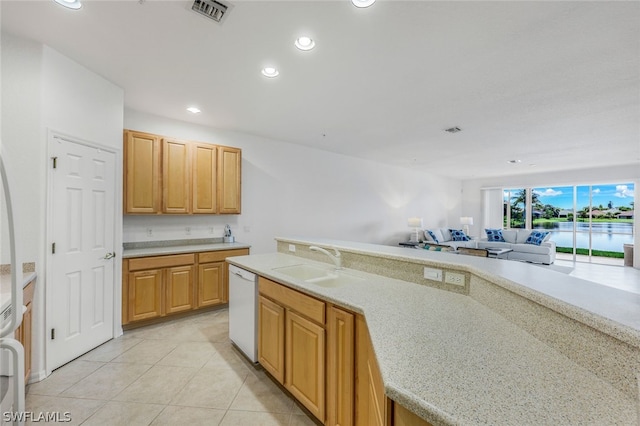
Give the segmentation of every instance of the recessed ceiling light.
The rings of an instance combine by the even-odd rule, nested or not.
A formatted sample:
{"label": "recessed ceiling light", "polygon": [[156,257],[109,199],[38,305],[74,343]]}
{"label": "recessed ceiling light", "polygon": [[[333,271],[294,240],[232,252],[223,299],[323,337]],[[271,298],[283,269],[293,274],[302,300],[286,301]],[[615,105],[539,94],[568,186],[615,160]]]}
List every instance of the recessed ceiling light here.
{"label": "recessed ceiling light", "polygon": [[298,38],[297,38],[294,44],[299,49],[304,51],[308,51],[314,48],[315,46],[315,42],[310,37],[306,36],[302,36]]}
{"label": "recessed ceiling light", "polygon": [[365,8],[370,6],[376,1],[374,0],[351,0],[353,5],[359,8]]}
{"label": "recessed ceiling light", "polygon": [[279,71],[274,67],[264,67],[261,72],[265,77],[272,78],[276,77],[279,75]]}
{"label": "recessed ceiling light", "polygon": [[80,0],[54,0],[56,3],[68,8],[76,10],[81,8],[82,6]]}
{"label": "recessed ceiling light", "polygon": [[198,108],[193,106],[192,107],[188,107],[187,110],[188,111],[194,114],[197,114],[201,112],[202,111]]}
{"label": "recessed ceiling light", "polygon": [[508,160],[509,163],[514,164],[521,163],[521,160],[517,159],[512,159],[514,160]]}

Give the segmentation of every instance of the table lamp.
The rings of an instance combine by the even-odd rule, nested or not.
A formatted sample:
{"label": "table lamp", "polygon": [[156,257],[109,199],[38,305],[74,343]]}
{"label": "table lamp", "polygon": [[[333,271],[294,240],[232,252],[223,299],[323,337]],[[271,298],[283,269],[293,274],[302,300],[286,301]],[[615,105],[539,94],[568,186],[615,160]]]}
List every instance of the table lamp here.
{"label": "table lamp", "polygon": [[463,226],[463,230],[468,237],[469,234],[469,225],[473,225],[473,218],[471,217],[460,217],[460,222]]}
{"label": "table lamp", "polygon": [[419,238],[419,231],[423,226],[423,218],[413,217],[408,219],[408,226],[415,229],[415,234],[411,236],[410,242],[414,242],[418,243],[420,241]]}

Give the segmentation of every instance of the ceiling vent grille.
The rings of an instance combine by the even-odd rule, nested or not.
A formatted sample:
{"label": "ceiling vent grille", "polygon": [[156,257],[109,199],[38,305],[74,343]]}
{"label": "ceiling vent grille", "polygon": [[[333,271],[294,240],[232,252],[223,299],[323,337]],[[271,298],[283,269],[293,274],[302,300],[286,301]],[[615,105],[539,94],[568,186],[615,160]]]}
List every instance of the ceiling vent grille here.
{"label": "ceiling vent grille", "polygon": [[452,127],[444,130],[447,132],[452,133],[456,133],[461,131],[462,129],[456,126],[457,127]]}
{"label": "ceiling vent grille", "polygon": [[195,0],[193,4],[191,9],[196,12],[216,22],[221,23],[225,17],[229,8],[230,7],[222,3],[214,0]]}

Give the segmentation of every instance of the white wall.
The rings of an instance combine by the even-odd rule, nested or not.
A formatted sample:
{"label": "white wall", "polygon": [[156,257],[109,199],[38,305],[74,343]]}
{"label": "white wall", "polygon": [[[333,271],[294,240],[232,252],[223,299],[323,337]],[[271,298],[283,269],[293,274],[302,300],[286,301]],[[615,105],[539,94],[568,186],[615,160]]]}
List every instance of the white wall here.
{"label": "white wall", "polygon": [[[23,262],[35,262],[38,277],[34,302],[34,325],[32,374],[41,377],[44,373],[45,316],[46,260],[47,234],[47,180],[49,163],[47,143],[48,130],[54,130],[79,139],[105,145],[115,150],[121,159],[124,97],[123,90],[82,66],[46,46],[2,33],[2,151],[10,169],[15,214],[18,220],[16,230]],[[117,171],[116,200],[122,200],[122,173],[121,166]],[[116,249],[121,246],[121,220],[118,214]],[[1,263],[10,263],[3,249],[0,259]],[[116,266],[116,282],[120,282],[121,267]],[[3,226],[2,245],[5,246],[5,229]],[[116,206],[117,211],[121,211],[121,206]]]}
{"label": "white wall", "polygon": [[[41,262],[40,240],[43,233],[41,213],[44,208],[41,183],[44,175],[42,164],[44,156],[40,155],[44,142],[41,138],[42,126],[40,105],[41,89],[42,57],[43,45],[8,35],[1,34],[1,151],[7,170],[13,200],[17,242],[21,262]],[[0,264],[10,264],[5,211],[4,204],[0,212],[2,219],[2,243],[0,249]]]}
{"label": "white wall", "polygon": [[[633,182],[635,186],[635,192],[637,196],[640,186],[640,164],[621,166],[613,168],[598,168],[566,171],[562,172],[519,175],[468,180],[462,182],[462,211],[464,215],[476,216],[482,219],[482,188],[507,188],[536,187],[570,185],[609,184]],[[640,223],[636,219],[634,231],[634,267],[640,268]],[[475,235],[479,235],[485,232],[477,225]],[[483,223],[480,219],[477,224]]]}
{"label": "white wall", "polygon": [[[446,226],[460,220],[460,181],[453,180],[300,146],[241,133],[222,131],[185,122],[176,121],[131,110],[125,110],[125,128],[185,139],[238,147],[243,150],[242,172],[242,214],[213,216],[124,216],[124,242],[194,238],[221,237],[224,225],[229,223],[237,240],[251,244],[253,254],[275,251],[275,236],[293,236],[322,237],[385,244],[393,244],[408,240],[411,230],[407,226],[407,218],[414,216],[424,217],[425,226]],[[186,235],[186,226],[191,227],[191,235]],[[153,236],[146,235],[149,227]]]}

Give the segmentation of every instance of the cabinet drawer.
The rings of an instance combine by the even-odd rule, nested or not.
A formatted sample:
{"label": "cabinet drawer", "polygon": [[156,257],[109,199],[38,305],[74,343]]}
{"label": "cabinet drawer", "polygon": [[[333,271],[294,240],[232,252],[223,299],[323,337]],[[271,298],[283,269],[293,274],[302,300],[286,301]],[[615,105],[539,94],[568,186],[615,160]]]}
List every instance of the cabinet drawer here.
{"label": "cabinet drawer", "polygon": [[249,249],[234,249],[232,250],[225,250],[206,252],[199,253],[198,256],[199,263],[204,263],[217,262],[224,261],[227,257],[247,255],[249,254]]}
{"label": "cabinet drawer", "polygon": [[138,270],[162,268],[175,266],[190,265],[195,263],[195,254],[193,253],[186,254],[151,257],[135,258],[129,259],[129,271],[134,271]]}
{"label": "cabinet drawer", "polygon": [[259,277],[259,292],[264,295],[320,324],[325,325],[325,303],[316,299],[262,277]]}

